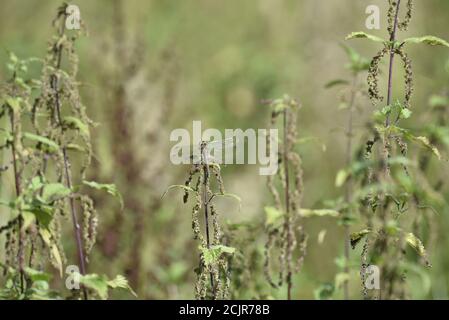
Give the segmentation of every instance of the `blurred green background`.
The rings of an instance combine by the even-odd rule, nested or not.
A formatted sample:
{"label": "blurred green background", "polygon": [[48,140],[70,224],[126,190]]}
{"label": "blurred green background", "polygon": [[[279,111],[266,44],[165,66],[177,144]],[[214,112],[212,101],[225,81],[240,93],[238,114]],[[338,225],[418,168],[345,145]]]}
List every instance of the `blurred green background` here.
{"label": "blurred green background", "polygon": [[[209,128],[265,128],[270,114],[259,100],[279,97],[286,93],[301,100],[302,108],[299,114],[299,134],[303,137],[315,137],[319,143],[303,144],[300,149],[303,160],[305,190],[303,208],[321,207],[324,200],[340,197],[344,191],[335,187],[335,175],[344,165],[346,112],[338,110],[338,90],[324,90],[325,83],[336,78],[348,78],[349,71],[345,69],[346,55],[339,45],[351,31],[365,31],[386,37],[385,0],[226,0],[163,0],[93,1],[81,0],[72,2],[79,7],[89,34],[77,42],[80,64],[79,79],[82,84],[83,100],[91,117],[100,124],[94,131],[95,162],[88,175],[102,182],[116,183],[123,194],[126,207],[123,213],[110,198],[97,196],[96,202],[100,217],[99,239],[88,268],[92,272],[110,274],[122,273],[129,277],[140,298],[153,299],[193,298],[194,268],[197,262],[197,244],[192,240],[191,221],[191,206],[182,204],[180,193],[173,192],[161,199],[164,190],[171,184],[183,184],[188,168],[171,165],[168,160],[170,130],[177,128],[191,129],[192,120],[200,120]],[[7,49],[21,57],[43,57],[52,32],[51,21],[60,2],[51,0],[2,0],[0,14],[0,80],[6,80]],[[338,270],[334,260],[343,253],[343,229],[333,219],[322,218],[305,222],[310,238],[304,269],[295,278],[294,299],[314,298],[315,289],[333,280]],[[264,177],[258,176],[258,166],[239,166],[223,167],[226,190],[242,197],[242,209],[224,200],[219,207],[223,219],[233,222],[252,221],[258,225],[264,218],[263,207],[270,203]],[[449,89],[449,73],[443,69],[449,55],[447,49],[416,46],[408,50],[414,66],[415,90],[412,105],[414,116],[407,126],[419,128],[425,125],[429,96]],[[436,241],[428,250],[434,268],[410,277],[411,296],[420,299],[449,299],[449,239],[446,232],[449,220],[447,208],[436,217],[439,228]],[[444,0],[415,1],[415,14],[410,29],[400,37],[432,34],[449,40],[449,0]],[[260,269],[251,270],[258,293],[242,290],[239,297],[284,297],[285,290],[273,291],[265,284]],[[363,125],[375,109],[370,102],[362,99],[355,119],[356,127],[355,143],[359,146],[363,132]],[[381,6],[381,31],[365,29],[365,9],[370,3]],[[379,49],[376,43],[353,40],[352,44],[363,56],[372,57]],[[356,268],[350,280],[351,298],[360,299],[360,284]],[[448,178],[448,163],[435,164],[435,176]],[[327,230],[324,242],[318,243],[318,232]],[[260,234],[256,246],[263,250],[264,235]],[[11,186],[3,185],[2,197],[11,193]],[[67,239],[66,249],[73,253],[73,243]],[[350,253],[355,263],[359,260],[359,252]],[[402,85],[395,88],[396,97],[402,93]],[[4,212],[0,211],[0,224],[6,219]],[[116,294],[115,298],[130,298],[125,294]],[[401,71],[394,75],[401,82]]]}

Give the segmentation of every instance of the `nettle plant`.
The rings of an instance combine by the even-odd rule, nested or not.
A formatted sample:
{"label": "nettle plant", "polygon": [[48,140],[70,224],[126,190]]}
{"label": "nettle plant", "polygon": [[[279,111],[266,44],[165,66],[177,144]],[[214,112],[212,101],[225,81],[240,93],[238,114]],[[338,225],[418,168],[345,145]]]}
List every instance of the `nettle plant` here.
{"label": "nettle plant", "polygon": [[[277,127],[278,118],[282,119],[283,140],[279,142],[279,168],[276,175],[269,175],[267,181],[268,188],[274,200],[274,207],[265,207],[266,217],[266,227],[268,238],[265,248],[265,275],[270,285],[275,288],[287,283],[287,298],[291,300],[293,283],[292,278],[293,274],[299,272],[305,258],[307,243],[307,236],[304,231],[302,222],[300,218],[300,206],[303,189],[301,158],[295,149],[297,142],[297,113],[300,106],[297,101],[286,96],[281,99],[270,101],[271,115],[269,129]],[[276,258],[272,252],[273,248],[279,248],[278,259],[279,276],[276,282],[272,277],[271,266]],[[267,150],[274,138],[267,134]],[[290,181],[290,170],[295,178],[292,185]],[[297,257],[294,257],[296,248],[298,251]],[[281,192],[285,198],[281,201]]]}
{"label": "nettle plant", "polygon": [[[274,205],[265,207],[266,220],[265,227],[268,236],[264,252],[265,259],[264,266],[264,273],[269,284],[274,288],[278,288],[286,284],[287,288],[287,299],[292,299],[293,275],[301,270],[306,253],[308,237],[303,226],[303,219],[308,217],[327,216],[336,217],[340,214],[336,210],[320,209],[307,209],[301,208],[301,204],[303,192],[303,173],[301,157],[297,151],[297,147],[302,141],[298,138],[297,127],[297,115],[300,105],[296,100],[286,95],[282,98],[268,101],[271,111],[269,130],[280,127],[283,133],[281,140],[277,142],[279,146],[278,150],[279,168],[275,175],[268,176],[267,185],[274,201]],[[267,134],[267,152],[275,138]],[[278,280],[274,279],[272,272],[274,268],[278,268]]]}
{"label": "nettle plant", "polygon": [[[238,196],[225,192],[220,165],[212,160],[207,142],[203,141],[200,144],[199,156],[198,159],[192,158],[193,162],[184,185],[173,185],[168,188],[167,191],[174,188],[180,188],[184,190],[183,201],[184,204],[188,202],[189,198],[193,198],[194,204],[192,210],[192,228],[194,237],[199,243],[199,265],[195,270],[197,277],[197,281],[195,285],[195,295],[197,299],[228,299],[230,292],[231,276],[229,266],[229,259],[235,252],[235,248],[224,245],[224,237],[219,216],[214,200],[219,197],[229,197],[241,202]],[[201,214],[204,214],[204,223],[201,223]]]}
{"label": "nettle plant", "polygon": [[[93,201],[85,189],[91,188],[105,191],[121,199],[115,185],[86,181],[85,176],[93,155],[90,140],[90,129],[93,123],[88,117],[79,95],[79,83],[76,79],[78,60],[75,50],[75,42],[81,32],[66,33],[65,26],[67,4],[59,8],[53,23],[57,31],[49,44],[46,58],[21,60],[11,53],[8,68],[12,74],[11,79],[2,87],[0,117],[6,124],[1,129],[1,150],[3,157],[12,158],[2,169],[3,174],[12,171],[15,193],[9,200],[1,199],[1,204],[9,210],[10,219],[5,226],[0,227],[0,234],[6,234],[4,272],[7,280],[0,292],[0,297],[22,299],[49,298],[61,298],[63,294],[49,289],[50,270],[46,270],[47,260],[57,269],[62,279],[68,261],[65,252],[66,241],[63,237],[64,225],[72,225],[78,261],[66,282],[67,288],[72,290],[71,298],[90,297],[108,298],[108,288],[129,288],[126,278],[119,276],[110,281],[105,275],[87,274],[88,257],[96,241],[98,218]],[[27,75],[29,64],[39,61],[42,65],[40,79],[30,79]],[[72,163],[78,164],[79,170],[73,170]]]}
{"label": "nettle plant", "polygon": [[[386,103],[374,113],[374,138],[366,143],[363,162],[359,164],[358,169],[352,168],[347,176],[359,176],[361,185],[355,199],[363,199],[360,204],[367,210],[360,210],[367,224],[365,229],[350,235],[353,248],[364,239],[361,255],[361,273],[363,293],[365,298],[369,297],[368,289],[365,283],[367,276],[367,269],[371,264],[379,267],[381,281],[377,296],[373,291],[372,297],[386,299],[406,297],[406,280],[407,272],[412,269],[407,254],[406,247],[412,247],[426,266],[430,266],[424,244],[417,235],[408,230],[422,217],[422,212],[433,209],[430,204],[435,196],[432,188],[422,180],[422,176],[416,174],[416,163],[411,158],[408,152],[408,143],[412,142],[421,146],[439,159],[443,158],[438,150],[425,136],[416,136],[412,130],[401,127],[401,121],[412,117],[411,100],[413,89],[412,61],[404,50],[408,44],[423,43],[433,46],[437,45],[449,47],[449,43],[434,36],[429,36],[409,38],[401,41],[397,39],[398,31],[406,30],[412,17],[413,1],[407,0],[407,10],[403,21],[399,20],[400,0],[389,0],[388,21],[389,40],[385,40],[363,32],[356,32],[349,35],[346,39],[364,38],[383,44],[383,48],[373,57],[368,72],[369,97],[375,106],[384,100],[379,90],[380,62],[385,56],[389,56],[387,95]],[[404,79],[405,95],[402,101],[393,99],[393,70],[396,56],[400,58],[404,66]]]}
{"label": "nettle plant", "polygon": [[[338,109],[347,112],[347,122],[345,128],[346,143],[345,154],[345,168],[338,172],[336,179],[336,187],[344,187],[344,196],[336,201],[332,202],[331,206],[341,212],[339,223],[343,226],[345,231],[344,250],[344,256],[336,260],[337,266],[341,269],[335,278],[335,282],[332,294],[336,288],[343,287],[343,293],[344,299],[349,299],[349,294],[348,281],[350,277],[350,227],[355,221],[354,213],[358,209],[354,204],[354,189],[352,177],[348,175],[347,169],[357,165],[357,159],[354,159],[354,141],[357,111],[361,112],[361,106],[362,100],[366,95],[366,88],[361,78],[368,71],[370,64],[369,60],[361,55],[354,49],[346,45],[342,45],[349,61],[346,67],[350,73],[349,79],[339,79],[333,80],[326,84],[325,88],[330,89],[336,87],[341,87],[338,93],[339,97],[339,104]],[[361,152],[357,149],[356,158],[360,159]]]}

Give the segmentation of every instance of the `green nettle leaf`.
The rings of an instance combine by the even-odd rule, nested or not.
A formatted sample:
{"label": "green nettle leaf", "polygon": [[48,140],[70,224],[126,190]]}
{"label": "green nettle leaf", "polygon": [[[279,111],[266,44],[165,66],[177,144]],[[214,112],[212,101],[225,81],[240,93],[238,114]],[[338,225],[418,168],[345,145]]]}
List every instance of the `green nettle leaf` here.
{"label": "green nettle leaf", "polygon": [[26,205],[23,209],[23,213],[32,213],[40,224],[40,226],[48,229],[51,221],[52,221],[53,217],[53,208],[50,206],[43,205],[42,203],[33,203],[30,205]]}
{"label": "green nettle leaf", "polygon": [[421,240],[416,236],[412,233],[408,233],[403,231],[402,229],[397,226],[397,222],[395,221],[391,221],[389,228],[389,233],[394,236],[398,235],[399,233],[404,236],[406,243],[416,251],[420,257],[424,259],[428,267],[430,267],[431,266],[427,258],[427,253],[423,244]]}
{"label": "green nettle leaf", "polygon": [[27,267],[25,267],[24,270],[25,274],[30,278],[32,282],[41,281],[49,282],[50,281],[52,277],[51,274],[46,273],[42,271],[37,270]]}
{"label": "green nettle leaf", "polygon": [[420,137],[415,137],[414,140],[418,142],[428,149],[440,160],[442,159],[441,155],[438,149],[438,148],[431,144],[428,138],[423,136],[418,136]]}
{"label": "green nettle leaf", "polygon": [[403,119],[407,119],[411,117],[412,113],[412,111],[410,109],[406,108],[402,108],[400,114],[400,118]]}
{"label": "green nettle leaf", "polygon": [[52,256],[55,260],[57,266],[61,277],[62,279],[63,273],[63,265],[61,256],[59,251],[58,248],[54,242],[52,242],[52,237],[50,231],[46,229],[40,228],[39,233],[42,239],[49,249]]}
{"label": "green nettle leaf", "polygon": [[101,184],[94,181],[85,181],[84,179],[83,184],[85,185],[95,189],[105,191],[109,194],[118,199],[119,202],[122,209],[124,208],[124,202],[121,194],[118,190],[115,184]]}
{"label": "green nettle leaf", "polygon": [[107,283],[108,286],[113,289],[120,288],[127,290],[133,295],[137,298],[137,294],[135,292],[131,287],[128,282],[128,281],[125,277],[121,275],[117,275],[113,280],[109,280]]}
{"label": "green nettle leaf", "polygon": [[63,123],[66,125],[71,128],[79,130],[82,135],[86,137],[89,137],[90,135],[89,126],[80,119],[72,116],[66,116],[65,118],[64,116]]}
{"label": "green nettle leaf", "polygon": [[80,283],[84,285],[86,287],[96,292],[100,298],[101,299],[106,300],[108,297],[108,279],[105,275],[91,274],[87,274],[85,275],[80,275]]}
{"label": "green nettle leaf", "polygon": [[223,253],[224,254],[234,254],[235,250],[235,248],[222,245],[216,245],[209,248],[208,248],[201,246],[199,248],[203,256],[204,263],[209,266],[217,262]]}
{"label": "green nettle leaf", "polygon": [[377,42],[385,43],[386,41],[383,39],[379,37],[363,32],[353,32],[346,37],[345,40],[349,40],[357,38],[364,38]]}
{"label": "green nettle leaf", "polygon": [[374,123],[380,123],[384,122],[385,118],[385,114],[384,116],[380,110],[375,110],[373,113],[373,117]]}
{"label": "green nettle leaf", "polygon": [[299,211],[301,216],[304,217],[308,218],[309,217],[322,217],[326,216],[333,217],[337,217],[339,216],[339,212],[335,210],[327,209],[305,209],[301,208]]}
{"label": "green nettle leaf", "polygon": [[388,105],[386,106],[381,109],[381,114],[383,115],[387,115],[391,113],[393,108],[391,105]]}
{"label": "green nettle leaf", "polygon": [[22,218],[23,219],[22,228],[23,231],[27,230],[30,225],[34,222],[36,218],[34,214],[30,212],[26,211],[22,211],[24,212],[21,212]]}
{"label": "green nettle leaf", "polygon": [[48,184],[45,184],[43,188],[42,197],[43,201],[48,204],[66,197],[70,195],[72,191],[61,183],[52,183]]}
{"label": "green nettle leaf", "polygon": [[109,293],[108,295],[109,288],[113,289],[120,288],[127,290],[136,297],[138,296],[134,291],[129,285],[128,281],[123,275],[118,275],[110,281],[106,275],[90,274],[86,275],[80,275],[80,283],[89,289],[95,291],[98,295],[100,299],[104,300],[108,299]]}
{"label": "green nettle leaf", "polygon": [[367,235],[373,231],[369,229],[365,229],[358,232],[352,233],[350,236],[350,242],[353,249],[355,249],[356,245]]}
{"label": "green nettle leaf", "polygon": [[267,206],[267,207],[264,208],[266,216],[265,225],[268,226],[274,226],[278,224],[278,222],[280,222],[282,217],[284,216],[284,213],[276,208]]}
{"label": "green nettle leaf", "polygon": [[414,249],[415,249],[418,254],[423,258],[427,260],[427,254],[424,246],[421,240],[412,233],[406,233],[405,238],[406,242]]}
{"label": "green nettle leaf", "polygon": [[39,190],[44,186],[44,182],[42,177],[41,176],[37,176],[32,179],[28,187],[32,192],[38,191]]}
{"label": "green nettle leaf", "polygon": [[45,137],[34,134],[32,133],[27,132],[23,133],[24,138],[26,138],[35,142],[37,142],[41,143],[45,145],[49,148],[50,151],[55,152],[59,150],[59,146],[57,143],[52,140]]}
{"label": "green nettle leaf", "polygon": [[30,87],[25,83],[24,79],[20,78],[21,77],[16,77],[14,81],[15,81],[15,83],[24,89],[28,91],[30,90]]}
{"label": "green nettle leaf", "polygon": [[18,63],[19,60],[16,54],[11,51],[8,51],[9,54],[9,58],[11,62],[15,64]]}
{"label": "green nettle leaf", "polygon": [[337,79],[329,82],[325,85],[326,90],[327,89],[340,85],[348,85],[349,83],[349,81],[342,79]]}
{"label": "green nettle leaf", "polygon": [[20,104],[21,98],[19,98],[7,97],[6,100],[7,105],[11,108],[14,113],[16,113],[20,112]]}
{"label": "green nettle leaf", "polygon": [[399,132],[403,134],[405,138],[414,142],[415,142],[428,149],[440,160],[442,159],[441,153],[439,151],[437,147],[430,143],[429,139],[427,137],[421,136],[415,136],[409,132],[410,131],[396,126],[392,126],[388,129],[392,132]]}
{"label": "green nettle leaf", "polygon": [[444,46],[449,48],[449,44],[446,40],[439,38],[435,36],[425,36],[421,37],[417,37],[409,38],[404,40],[404,43],[422,43],[427,44],[433,46]]}

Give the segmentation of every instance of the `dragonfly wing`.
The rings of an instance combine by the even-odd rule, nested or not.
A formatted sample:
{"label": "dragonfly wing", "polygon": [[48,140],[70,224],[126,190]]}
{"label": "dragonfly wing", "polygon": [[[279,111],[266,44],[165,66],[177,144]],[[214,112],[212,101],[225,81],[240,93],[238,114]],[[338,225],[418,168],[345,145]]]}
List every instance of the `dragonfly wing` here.
{"label": "dragonfly wing", "polygon": [[207,144],[207,148],[212,149],[218,150],[222,150],[226,149],[233,148],[236,146],[237,142],[237,138],[236,137],[233,137],[222,140],[218,140],[212,141]]}
{"label": "dragonfly wing", "polygon": [[237,144],[237,139],[236,137],[233,137],[222,140],[210,141],[212,142],[208,143],[206,148],[207,150],[208,155],[211,159],[212,160],[208,160],[212,163],[219,164],[223,164],[226,158],[226,152],[229,152],[235,148]]}
{"label": "dragonfly wing", "polygon": [[[221,163],[219,155],[216,154],[216,152],[220,152],[235,148],[238,141],[237,137],[233,137],[222,140],[215,140],[207,143],[204,152],[206,154],[206,158],[207,162],[212,163]],[[177,157],[181,156],[181,159],[185,162],[191,161],[191,163],[197,164],[201,163],[202,159],[201,152],[201,148],[199,144],[191,144],[189,145],[178,145],[172,148],[170,155],[171,156]],[[193,155],[191,150],[194,150]]]}

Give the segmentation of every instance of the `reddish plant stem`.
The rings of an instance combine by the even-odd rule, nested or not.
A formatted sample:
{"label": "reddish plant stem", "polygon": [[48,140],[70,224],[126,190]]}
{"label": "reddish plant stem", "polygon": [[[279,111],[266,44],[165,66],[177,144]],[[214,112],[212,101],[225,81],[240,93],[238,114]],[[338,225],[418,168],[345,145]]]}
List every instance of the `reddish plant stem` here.
{"label": "reddish plant stem", "polygon": [[[82,275],[86,275],[85,257],[83,249],[80,226],[78,221],[78,217],[73,197],[69,197],[69,204],[71,212],[71,215],[76,243],[78,258],[80,266],[80,271]],[[72,181],[70,173],[70,165],[68,156],[67,151],[64,146],[62,149],[63,154],[64,168],[64,173],[66,178],[66,182],[67,188],[72,189]],[[61,109],[58,89],[56,76],[53,76],[53,89],[55,90],[56,106],[57,119],[60,125],[62,124]],[[84,298],[86,300],[88,299],[87,292],[86,288],[83,285],[82,289]]]}
{"label": "reddish plant stem", "polygon": [[[289,177],[288,154],[289,150],[288,141],[288,109],[285,109],[283,118],[284,152],[283,156],[285,176],[285,181],[286,185],[285,190],[285,204],[286,224],[284,227],[287,233],[287,254],[289,254],[291,242],[292,241],[291,237],[290,226],[289,224],[291,223],[289,214],[290,210],[290,192]],[[288,262],[287,269],[287,299],[291,301],[292,291],[292,272],[290,262]]]}
{"label": "reddish plant stem", "polygon": [[[74,200],[74,198],[70,197],[69,202],[76,244],[77,252],[81,276],[86,274],[85,256],[83,248],[80,225],[78,220],[78,216]],[[62,128],[61,104],[58,80],[57,76],[54,73],[51,77],[51,85],[55,95],[55,103],[56,115],[58,123]],[[67,189],[72,189],[72,180],[70,172],[70,162],[68,156],[66,147],[64,145],[62,148],[64,167],[64,172],[66,180]],[[55,48],[57,55],[56,69],[59,70],[61,66],[62,54],[62,44],[59,47]],[[64,34],[65,28],[65,24],[63,21],[59,34],[60,38]],[[86,288],[82,285],[82,290],[84,299],[87,300],[88,296]]]}
{"label": "reddish plant stem", "polygon": [[[205,224],[206,240],[207,248],[210,249],[210,238],[209,221],[208,202],[209,204],[208,196],[208,192],[209,178],[210,174],[206,156],[206,152],[204,147],[203,146],[201,151],[202,155],[202,158],[204,175],[203,188],[203,204],[204,208]],[[211,271],[210,275],[210,279],[211,287],[213,294],[214,298],[215,296],[215,287],[214,283],[213,274]]]}
{"label": "reddish plant stem", "polygon": [[[401,0],[398,0],[395,13],[393,29],[390,35],[390,53],[389,70],[388,81],[387,102],[387,106],[391,105],[392,96],[393,88],[393,81],[392,83],[393,73],[394,59],[395,53],[394,44],[396,40],[396,35],[398,24],[398,19]],[[383,140],[384,146],[382,151],[384,171],[384,178],[387,179],[389,174],[389,167],[388,163],[389,153],[389,135],[385,134]],[[385,227],[387,216],[387,203],[385,200],[385,194],[381,194],[381,209],[380,216]],[[390,125],[390,116],[391,115],[387,114],[385,122],[385,126],[387,129]],[[379,290],[379,294],[378,299],[382,301],[382,290]],[[380,274],[385,274],[385,266],[383,266]]]}
{"label": "reddish plant stem", "polygon": [[[388,83],[387,101],[387,105],[391,105],[392,91],[392,83],[393,69],[395,52],[394,51],[394,43],[396,40],[396,34],[398,23],[398,17],[401,0],[398,0],[396,9],[393,29],[390,36],[391,49],[390,50],[389,72]],[[386,120],[385,127],[389,127],[390,123],[390,119],[389,114],[386,116]]]}
{"label": "reddish plant stem", "polygon": [[[23,219],[21,211],[18,218],[19,235],[18,240],[19,245],[18,256],[19,269],[20,279],[20,287],[22,294],[25,290],[24,271],[24,239],[25,235],[22,229],[23,223]],[[14,126],[15,120],[13,111],[11,111],[11,115],[10,119],[11,123],[11,131],[13,137],[13,142],[11,148],[12,155],[13,161],[13,166],[15,185],[16,197],[20,197],[21,193],[21,179],[20,175],[18,171],[17,162],[17,153],[16,146],[15,142],[16,138],[15,136],[16,134]]]}

